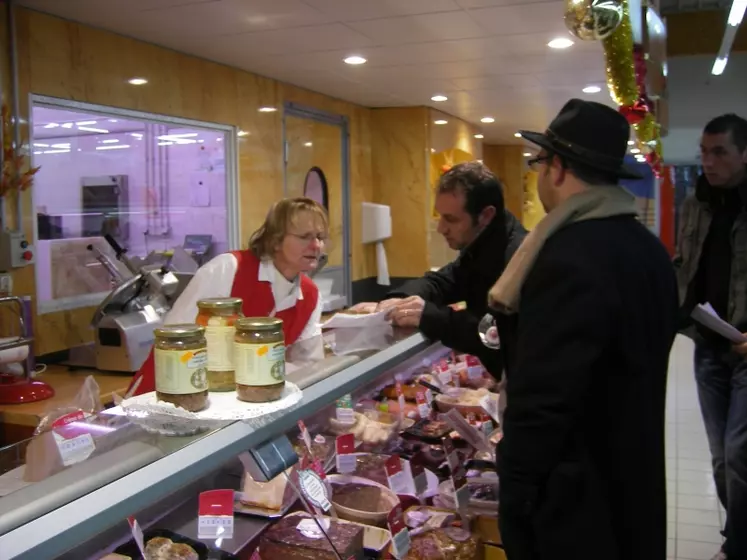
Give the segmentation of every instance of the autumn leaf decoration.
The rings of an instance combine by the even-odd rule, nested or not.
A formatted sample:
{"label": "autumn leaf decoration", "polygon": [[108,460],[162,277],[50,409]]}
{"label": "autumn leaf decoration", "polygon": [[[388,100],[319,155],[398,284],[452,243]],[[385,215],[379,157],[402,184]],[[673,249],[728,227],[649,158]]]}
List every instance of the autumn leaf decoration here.
{"label": "autumn leaf decoration", "polygon": [[23,155],[18,147],[13,147],[13,134],[10,111],[7,104],[3,104],[0,113],[2,129],[3,146],[2,171],[0,178],[0,196],[5,196],[13,191],[20,192],[24,191],[32,185],[34,176],[40,168],[39,167],[29,168],[25,172],[27,156]]}

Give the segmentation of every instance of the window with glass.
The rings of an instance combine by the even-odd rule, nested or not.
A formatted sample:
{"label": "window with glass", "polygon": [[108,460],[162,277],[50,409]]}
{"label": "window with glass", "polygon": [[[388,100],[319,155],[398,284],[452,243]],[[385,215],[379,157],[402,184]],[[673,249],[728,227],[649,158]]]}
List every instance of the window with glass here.
{"label": "window with glass", "polygon": [[214,256],[233,247],[237,240],[235,204],[230,204],[231,197],[236,196],[232,170],[232,128],[78,104],[34,99],[32,106],[32,162],[41,168],[36,176],[32,194],[36,218],[36,274],[38,306],[40,313],[98,305],[111,290],[116,280],[97,255],[116,256],[105,236],[113,237],[135,264],[162,262],[179,259],[179,267],[195,269]]}

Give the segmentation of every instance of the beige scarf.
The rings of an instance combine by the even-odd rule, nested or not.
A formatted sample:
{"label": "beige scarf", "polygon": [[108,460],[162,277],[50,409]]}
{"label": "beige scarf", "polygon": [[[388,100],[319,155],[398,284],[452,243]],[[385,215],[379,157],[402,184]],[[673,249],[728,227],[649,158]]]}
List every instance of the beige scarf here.
{"label": "beige scarf", "polygon": [[623,215],[637,215],[638,211],[633,196],[620,186],[594,186],[583,192],[572,196],[545,216],[537,226],[530,232],[507,265],[503,273],[489,292],[489,303],[491,307],[505,314],[512,314],[517,312],[519,308],[521,290],[525,280],[532,268],[539,253],[547,240],[556,232],[569,224],[587,220],[604,218]]}

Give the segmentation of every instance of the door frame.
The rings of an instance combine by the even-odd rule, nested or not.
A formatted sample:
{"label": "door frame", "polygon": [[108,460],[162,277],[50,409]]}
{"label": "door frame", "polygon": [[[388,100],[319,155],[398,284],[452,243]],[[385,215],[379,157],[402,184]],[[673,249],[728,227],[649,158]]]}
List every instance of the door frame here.
{"label": "door frame", "polygon": [[346,116],[328,112],[311,107],[291,102],[284,102],[282,138],[283,146],[283,183],[284,195],[287,196],[288,190],[288,179],[287,168],[289,144],[286,136],[287,127],[286,118],[291,117],[306,119],[339,127],[341,138],[341,167],[342,183],[341,187],[342,195],[343,245],[343,280],[345,287],[345,295],[347,307],[352,304],[352,283],[351,264],[352,258],[350,229],[351,225],[350,191],[349,176],[349,120]]}

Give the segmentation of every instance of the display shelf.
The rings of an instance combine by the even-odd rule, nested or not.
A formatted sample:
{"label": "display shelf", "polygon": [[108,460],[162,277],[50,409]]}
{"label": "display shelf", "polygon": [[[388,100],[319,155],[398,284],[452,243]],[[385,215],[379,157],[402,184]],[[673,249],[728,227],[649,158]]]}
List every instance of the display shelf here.
{"label": "display shelf", "polygon": [[[304,388],[302,400],[291,409],[246,422],[236,422],[197,438],[160,438],[158,448],[163,456],[126,473],[114,469],[107,475],[98,474],[98,479],[92,483],[91,459],[63,471],[78,480],[70,480],[65,492],[68,502],[58,496],[50,501],[42,495],[26,504],[22,515],[6,519],[0,511],[0,560],[55,558],[106,532],[129,516],[168,499],[185,487],[209,475],[244,451],[257,446],[270,439],[295,429],[298,421],[309,418],[341,396],[373,383],[383,374],[429,348],[432,344],[417,332],[396,330],[390,344],[379,351],[358,354],[358,361],[331,360],[335,372],[325,376],[321,374],[319,363],[308,366],[318,381]],[[98,457],[100,465],[107,464],[107,452]],[[0,509],[4,501],[12,495],[0,499]],[[133,454],[136,460],[144,451]],[[302,374],[296,371],[294,377]]]}

